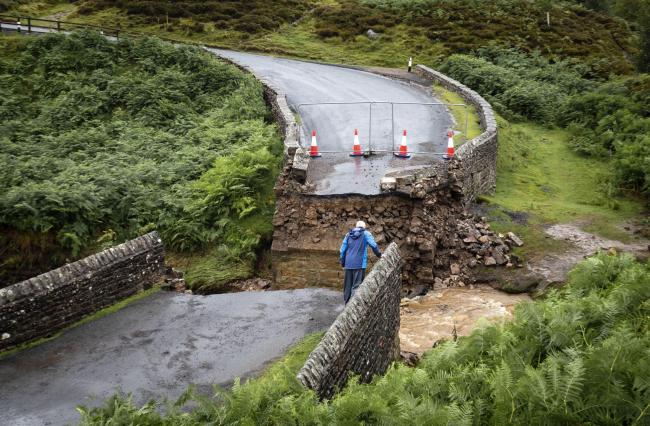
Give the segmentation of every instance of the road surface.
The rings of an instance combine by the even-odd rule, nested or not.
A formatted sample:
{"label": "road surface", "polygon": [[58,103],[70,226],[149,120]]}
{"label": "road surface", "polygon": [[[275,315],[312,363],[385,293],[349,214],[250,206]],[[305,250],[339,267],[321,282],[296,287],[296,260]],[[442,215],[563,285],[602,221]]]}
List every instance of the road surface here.
{"label": "road surface", "polygon": [[[380,179],[388,173],[420,168],[441,160],[441,156],[432,153],[444,153],[447,144],[446,131],[453,127],[451,117],[445,105],[413,105],[377,103],[372,106],[372,123],[370,119],[369,102],[418,103],[440,103],[428,91],[418,86],[359,70],[336,66],[216,49],[206,49],[253,70],[258,78],[268,81],[286,93],[290,106],[300,114],[302,125],[302,145],[309,147],[311,130],[316,130],[318,144],[323,156],[315,159],[310,163],[307,180],[314,185],[316,194],[340,194],[345,193],[376,194],[380,192],[379,185]],[[348,156],[352,149],[354,129],[359,129],[360,143],[365,151],[371,143],[373,150],[385,151],[368,158]],[[403,130],[407,130],[408,150],[416,152],[410,159],[395,158],[391,152],[399,148]],[[363,102],[355,105],[316,105],[299,107],[299,105],[328,102]]]}
{"label": "road surface", "polygon": [[205,296],[160,292],[129,305],[120,311],[67,331],[58,338],[0,360],[0,425],[24,426],[57,425],[77,422],[80,416],[75,409],[76,405],[97,406],[116,391],[133,392],[135,401],[142,404],[151,398],[175,400],[190,384],[196,384],[198,389],[209,393],[213,384],[228,385],[234,378],[250,376],[281,355],[306,334],[328,328],[343,308],[341,293],[320,288],[284,291],[250,292]]}

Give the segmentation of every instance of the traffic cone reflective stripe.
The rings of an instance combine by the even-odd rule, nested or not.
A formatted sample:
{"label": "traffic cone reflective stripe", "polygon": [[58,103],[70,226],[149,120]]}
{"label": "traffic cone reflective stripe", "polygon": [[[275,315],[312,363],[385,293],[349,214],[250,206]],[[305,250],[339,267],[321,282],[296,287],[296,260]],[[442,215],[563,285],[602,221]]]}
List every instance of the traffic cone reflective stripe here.
{"label": "traffic cone reflective stripe", "polygon": [[454,142],[453,138],[455,133],[451,130],[449,130],[447,134],[448,138],[447,157],[449,159],[453,158],[455,151],[454,146]]}
{"label": "traffic cone reflective stripe", "polygon": [[394,155],[401,158],[409,158],[411,154],[408,154],[407,143],[407,133],[404,129],[401,142],[399,150],[399,152],[395,152]]}
{"label": "traffic cone reflective stripe", "polygon": [[358,131],[356,128],[354,131],[354,141],[353,150],[350,156],[363,156],[364,154],[361,148],[361,146],[359,140]]}
{"label": "traffic cone reflective stripe", "polygon": [[319,154],[316,136],[316,131],[314,130],[313,129],[312,134],[310,150],[310,156],[313,157],[319,157],[322,155],[320,154]]}

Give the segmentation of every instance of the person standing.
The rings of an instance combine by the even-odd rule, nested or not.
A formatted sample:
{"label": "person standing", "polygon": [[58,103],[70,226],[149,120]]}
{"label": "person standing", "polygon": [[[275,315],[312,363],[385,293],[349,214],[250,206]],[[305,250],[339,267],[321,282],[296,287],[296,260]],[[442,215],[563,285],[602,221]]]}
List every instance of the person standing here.
{"label": "person standing", "polygon": [[364,279],[367,265],[367,248],[369,245],[377,257],[381,259],[381,252],[371,233],[365,229],[367,225],[362,221],[358,221],[355,227],[346,234],[343,240],[340,250],[340,264],[345,269],[344,288],[344,301],[346,305]]}

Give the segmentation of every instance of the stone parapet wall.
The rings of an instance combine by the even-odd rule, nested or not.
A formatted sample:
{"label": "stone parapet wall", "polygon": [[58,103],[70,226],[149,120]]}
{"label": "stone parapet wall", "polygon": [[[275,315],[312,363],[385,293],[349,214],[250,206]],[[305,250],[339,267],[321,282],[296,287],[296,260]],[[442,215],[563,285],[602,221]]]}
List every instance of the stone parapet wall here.
{"label": "stone parapet wall", "polygon": [[48,336],[76,322],[85,316],[150,287],[161,279],[164,265],[164,251],[162,242],[156,231],[22,282],[0,289],[0,351],[38,338]]}
{"label": "stone parapet wall", "polygon": [[402,260],[397,245],[393,243],[386,250],[345,308],[332,325],[319,344],[309,356],[297,377],[302,384],[314,390],[320,398],[330,398],[337,389],[342,389],[351,374],[359,375],[362,382],[369,382],[374,374],[384,374],[391,362],[396,359],[399,353],[398,335],[400,323],[399,305],[400,301]]}
{"label": "stone parapet wall", "polygon": [[457,177],[461,184],[467,203],[473,201],[478,195],[493,192],[496,187],[496,171],[498,148],[497,122],[491,106],[486,100],[475,91],[455,80],[443,74],[423,65],[417,65],[414,69],[415,73],[459,94],[465,101],[475,107],[478,114],[483,133],[459,147],[456,151],[456,163],[453,167],[457,173]]}

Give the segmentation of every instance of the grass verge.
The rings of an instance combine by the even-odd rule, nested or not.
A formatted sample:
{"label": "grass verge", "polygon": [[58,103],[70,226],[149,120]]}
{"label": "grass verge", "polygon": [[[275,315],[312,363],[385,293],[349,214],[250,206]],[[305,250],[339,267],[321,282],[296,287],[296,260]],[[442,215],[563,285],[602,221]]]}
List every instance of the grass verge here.
{"label": "grass verge", "polygon": [[479,117],[475,107],[467,102],[457,93],[449,90],[438,84],[434,84],[433,89],[435,95],[443,102],[449,104],[464,104],[467,106],[449,106],[448,108],[455,122],[455,129],[461,132],[454,135],[454,142],[457,147],[468,141],[478,136],[482,133]]}

